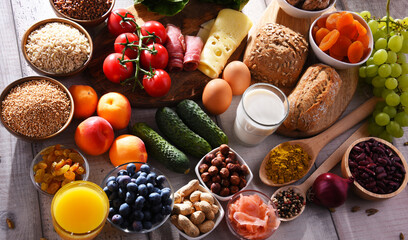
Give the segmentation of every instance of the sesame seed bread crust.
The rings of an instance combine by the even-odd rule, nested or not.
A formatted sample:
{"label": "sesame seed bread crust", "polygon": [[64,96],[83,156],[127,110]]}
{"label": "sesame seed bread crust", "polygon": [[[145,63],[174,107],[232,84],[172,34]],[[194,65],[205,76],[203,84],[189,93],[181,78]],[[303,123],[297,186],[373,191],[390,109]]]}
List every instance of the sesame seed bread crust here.
{"label": "sesame seed bread crust", "polygon": [[337,72],[332,68],[323,64],[315,64],[308,68],[301,78],[293,91],[288,97],[289,105],[289,113],[287,118],[283,124],[289,130],[307,131],[316,127],[320,118],[324,117],[328,110],[332,106],[337,94],[339,93],[342,81]]}
{"label": "sesame seed bread crust", "polygon": [[268,23],[260,28],[254,40],[254,44],[251,45],[252,49],[246,49],[249,54],[245,54],[244,59],[244,63],[250,68],[252,79],[256,82],[265,82],[270,83],[280,88],[292,88],[295,86],[307,57],[308,51],[308,44],[304,36],[282,25],[274,23]]}

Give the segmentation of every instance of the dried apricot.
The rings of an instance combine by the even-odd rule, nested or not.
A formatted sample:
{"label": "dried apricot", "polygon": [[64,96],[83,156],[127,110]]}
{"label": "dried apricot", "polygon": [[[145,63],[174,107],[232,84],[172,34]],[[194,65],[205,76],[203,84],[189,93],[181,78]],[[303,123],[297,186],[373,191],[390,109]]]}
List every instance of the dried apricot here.
{"label": "dried apricot", "polygon": [[326,20],[326,28],[331,31],[332,30],[336,28],[337,22],[341,15],[339,14],[341,13],[333,13],[329,15]]}
{"label": "dried apricot", "polygon": [[365,49],[367,49],[369,45],[369,38],[367,34],[363,35],[359,35],[357,39],[357,41],[360,41],[363,45]]}
{"label": "dried apricot", "polygon": [[345,36],[352,40],[356,40],[358,36],[358,32],[355,23],[354,23],[344,26],[340,29],[338,29],[341,35]]}
{"label": "dried apricot", "polygon": [[326,23],[327,17],[324,17],[320,18],[318,21],[317,19],[316,25],[320,28],[324,28],[326,27]]}
{"label": "dried apricot", "polygon": [[64,166],[65,165],[65,161],[66,160],[62,159],[55,165],[55,170],[57,170]]}
{"label": "dried apricot", "polygon": [[335,29],[331,31],[324,37],[319,45],[319,47],[322,51],[326,51],[330,49],[336,42],[340,35],[339,31]]}
{"label": "dried apricot", "polygon": [[354,22],[358,31],[358,34],[361,35],[365,35],[367,34],[367,30],[359,21],[355,20],[354,21]]}
{"label": "dried apricot", "polygon": [[348,12],[343,12],[338,19],[336,25],[336,30],[337,28],[340,32],[340,28],[341,29],[344,27],[353,23],[354,19],[352,14]]}
{"label": "dried apricot", "polygon": [[319,45],[320,45],[320,44],[322,40],[330,31],[328,29],[324,28],[320,28],[316,33],[315,40],[316,44]]}
{"label": "dried apricot", "polygon": [[355,41],[350,45],[348,49],[348,53],[347,55],[350,63],[356,63],[360,61],[364,54],[364,49],[363,44],[359,41]]}
{"label": "dried apricot", "polygon": [[352,42],[351,40],[344,36],[340,35],[338,39],[334,45],[330,48],[330,55],[333,56],[338,56],[334,58],[338,59],[337,57],[341,57],[342,58],[345,56],[347,56],[347,53],[348,49]]}

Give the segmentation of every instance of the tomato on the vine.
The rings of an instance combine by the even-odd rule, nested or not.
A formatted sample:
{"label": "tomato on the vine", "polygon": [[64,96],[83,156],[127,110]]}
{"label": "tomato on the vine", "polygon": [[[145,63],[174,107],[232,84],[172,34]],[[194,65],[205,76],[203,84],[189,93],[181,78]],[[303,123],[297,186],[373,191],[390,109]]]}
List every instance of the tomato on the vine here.
{"label": "tomato on the vine", "polygon": [[[122,54],[124,49],[125,49],[125,45],[128,41],[130,43],[134,42],[134,44],[138,44],[139,39],[138,36],[132,33],[121,33],[116,39],[114,45],[114,49],[116,53],[120,53]],[[131,47],[125,50],[125,54],[128,58],[134,59],[137,57],[137,53],[138,53],[137,47]]]}
{"label": "tomato on the vine", "polygon": [[130,12],[125,9],[114,9],[110,14],[108,19],[107,21],[107,25],[109,32],[115,36],[117,36],[121,34],[122,33],[130,33],[134,32],[136,28],[136,24],[134,22],[128,21],[123,21],[122,23],[122,18],[121,16],[129,18],[131,18],[135,21],[134,17]]}
{"label": "tomato on the vine", "polygon": [[[106,77],[111,81],[115,83],[120,83],[120,82],[129,78],[133,76],[134,67],[132,62],[127,62],[124,67],[121,65],[119,60],[122,56],[122,54],[118,53],[112,53],[106,57],[103,64],[103,71]],[[124,58],[125,60],[129,60],[129,59],[125,54]]]}
{"label": "tomato on the vine", "polygon": [[167,65],[168,61],[168,52],[166,48],[163,45],[159,44],[151,44],[147,46],[147,48],[156,50],[158,52],[155,54],[153,54],[146,50],[143,50],[140,57],[141,64],[144,69],[150,69],[150,66],[155,69],[165,69]]}
{"label": "tomato on the vine", "polygon": [[[149,34],[146,32],[152,33],[150,34],[154,33],[157,37],[155,41],[156,43],[163,44],[165,43],[167,39],[167,35],[165,27],[159,22],[155,21],[146,21],[141,27],[141,33],[143,36],[147,36]],[[151,42],[153,41],[149,39],[148,41],[145,41],[145,44],[153,43]]]}
{"label": "tomato on the vine", "polygon": [[143,86],[145,90],[150,96],[155,97],[160,97],[166,95],[170,89],[171,85],[171,79],[168,73],[165,71],[161,69],[155,69],[153,73],[154,73],[154,77],[150,77],[146,75],[144,75],[143,80]]}

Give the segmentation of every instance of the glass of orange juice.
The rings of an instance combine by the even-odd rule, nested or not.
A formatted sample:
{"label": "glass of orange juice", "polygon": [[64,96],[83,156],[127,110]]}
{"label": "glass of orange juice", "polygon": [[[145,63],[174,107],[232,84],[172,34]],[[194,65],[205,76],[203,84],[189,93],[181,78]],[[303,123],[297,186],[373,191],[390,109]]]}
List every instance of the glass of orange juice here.
{"label": "glass of orange juice", "polygon": [[71,240],[86,240],[95,238],[99,234],[103,227],[107,218],[109,210],[109,200],[101,187],[94,183],[87,181],[75,181],[65,185],[57,191],[52,201],[51,208],[51,212],[54,228],[62,239]]}

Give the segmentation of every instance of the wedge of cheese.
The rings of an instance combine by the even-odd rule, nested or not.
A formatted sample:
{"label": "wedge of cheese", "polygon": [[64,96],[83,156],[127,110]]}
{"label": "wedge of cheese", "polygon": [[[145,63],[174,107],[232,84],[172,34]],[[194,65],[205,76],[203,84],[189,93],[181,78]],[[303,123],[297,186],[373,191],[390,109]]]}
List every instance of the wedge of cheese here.
{"label": "wedge of cheese", "polygon": [[213,25],[214,25],[215,19],[212,19],[206,22],[201,25],[200,24],[200,29],[198,33],[197,32],[197,36],[201,38],[204,43],[206,42],[208,38]]}
{"label": "wedge of cheese", "polygon": [[210,78],[217,78],[222,71],[229,58],[237,48],[248,33],[252,25],[251,21],[244,13],[230,9],[222,9],[219,13],[213,25],[200,57],[200,62],[198,69]]}

